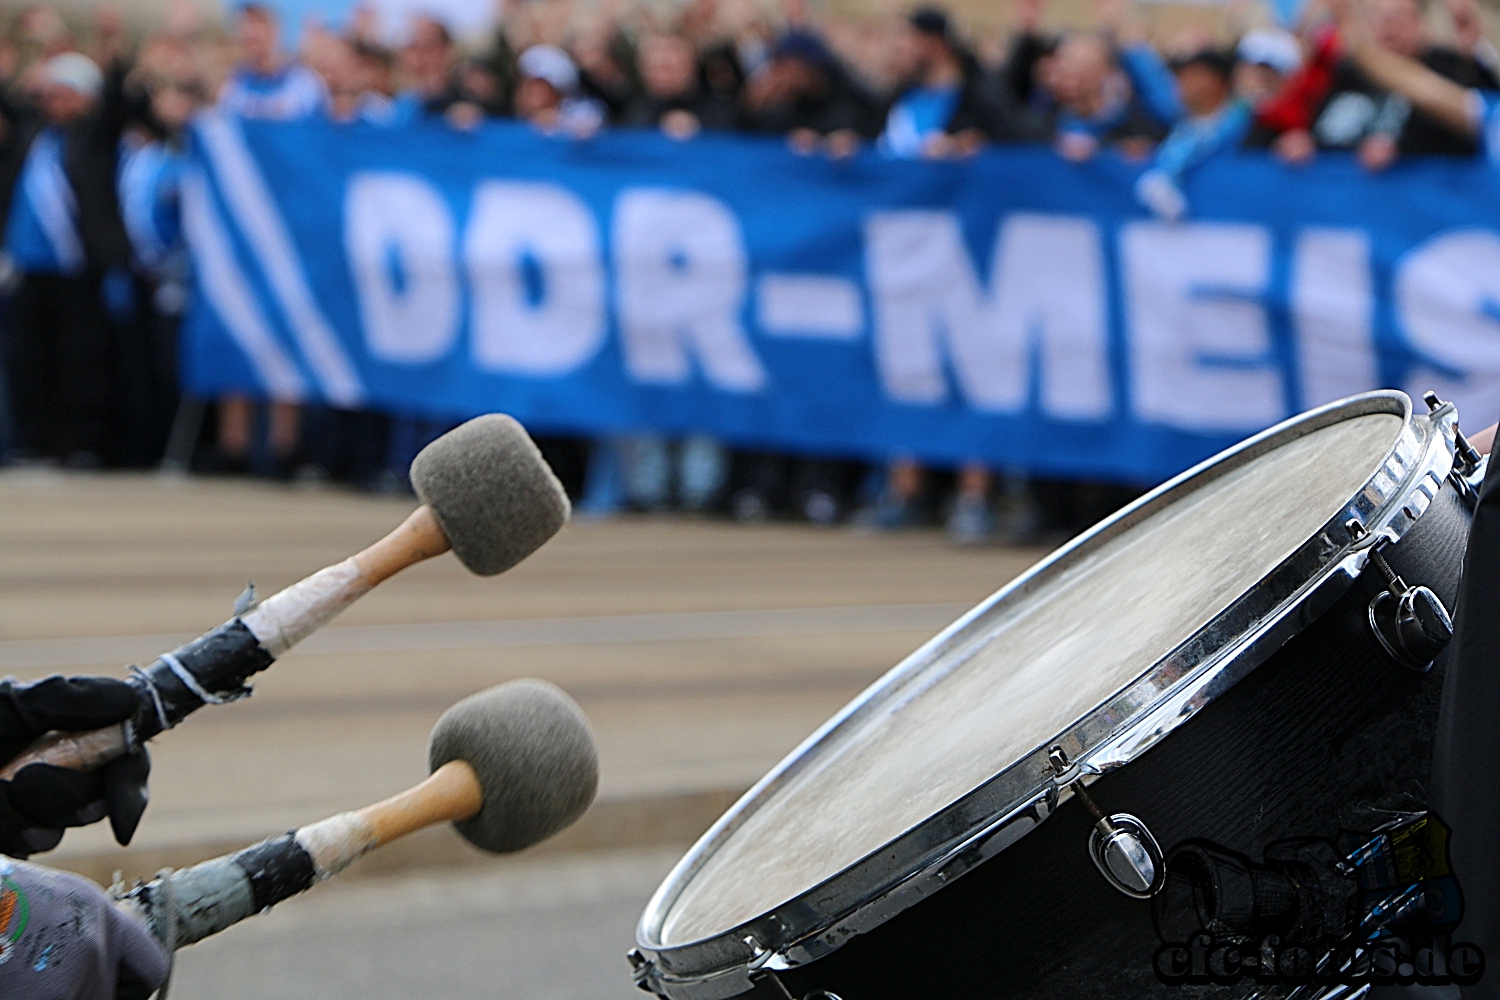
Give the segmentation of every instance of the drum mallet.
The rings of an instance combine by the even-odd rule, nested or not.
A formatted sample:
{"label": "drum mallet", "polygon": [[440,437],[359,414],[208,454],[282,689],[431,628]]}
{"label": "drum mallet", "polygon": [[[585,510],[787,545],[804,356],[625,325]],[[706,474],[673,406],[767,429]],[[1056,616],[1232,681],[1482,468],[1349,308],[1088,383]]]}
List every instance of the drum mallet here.
{"label": "drum mallet", "polygon": [[[469,421],[429,444],[414,460],[410,476],[422,503],[396,530],[358,554],[319,571],[251,607],[214,630],[160,658],[144,670],[134,669],[130,681],[138,690],[141,706],[133,720],[89,733],[49,732],[0,769],[0,781],[35,762],[88,771],[126,754],[206,704],[221,704],[250,694],[246,681],[383,581],[405,568],[451,550],[468,569],[481,576],[498,575],[522,561],[559,531],[571,512],[565,492],[522,426],[508,416],[492,414]],[[133,831],[115,831],[122,844]]]}
{"label": "drum mallet", "polygon": [[241,850],[124,890],[116,886],[119,904],[140,914],[170,951],[185,947],[302,892],[344,870],[358,858],[406,834],[449,820],[467,840],[488,853],[510,853],[544,840],[573,823],[590,806],[598,786],[598,756],[591,731],[582,710],[554,684],[531,679],[508,682],[469,697],[451,707],[438,721],[429,740],[430,778],[396,796],[354,812],[343,813]]}

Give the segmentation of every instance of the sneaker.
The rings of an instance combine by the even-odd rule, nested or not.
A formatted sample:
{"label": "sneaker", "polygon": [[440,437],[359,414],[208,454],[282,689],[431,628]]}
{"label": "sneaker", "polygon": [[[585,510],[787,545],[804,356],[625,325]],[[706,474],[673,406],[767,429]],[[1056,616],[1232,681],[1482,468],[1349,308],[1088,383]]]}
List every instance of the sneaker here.
{"label": "sneaker", "polygon": [[822,490],[811,490],[804,495],[801,505],[802,514],[808,522],[820,526],[834,525],[839,519],[841,512],[838,500],[829,492]]}
{"label": "sneaker", "polygon": [[369,492],[379,495],[394,497],[408,497],[414,495],[414,491],[411,486],[408,477],[390,468],[384,468],[371,477],[366,486]]}
{"label": "sneaker", "polygon": [[995,535],[996,523],[985,497],[960,496],[955,501],[948,517],[945,528],[949,540],[958,545],[976,545],[990,541]]}
{"label": "sneaker", "polygon": [[883,491],[873,506],[864,508],[857,513],[853,521],[857,529],[873,531],[893,531],[915,526],[923,521],[922,512],[914,501],[900,498],[888,491]]}
{"label": "sneaker", "polygon": [[739,522],[755,522],[768,520],[769,514],[769,506],[764,495],[758,490],[751,488],[742,488],[734,493],[730,501],[730,510],[734,519]]}
{"label": "sneaker", "polygon": [[299,489],[312,491],[320,488],[331,482],[332,477],[328,470],[318,463],[308,462],[296,466],[292,472],[290,478],[292,485]]}

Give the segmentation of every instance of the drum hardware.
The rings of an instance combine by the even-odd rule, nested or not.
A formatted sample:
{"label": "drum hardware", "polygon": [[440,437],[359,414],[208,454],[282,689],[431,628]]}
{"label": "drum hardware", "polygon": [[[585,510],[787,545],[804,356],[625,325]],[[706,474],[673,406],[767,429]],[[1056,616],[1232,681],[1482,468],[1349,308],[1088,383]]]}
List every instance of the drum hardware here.
{"label": "drum hardware", "polygon": [[1080,762],[1071,762],[1061,746],[1054,746],[1047,755],[1059,789],[1069,787],[1095,822],[1089,841],[1089,855],[1105,879],[1116,889],[1125,895],[1137,899],[1148,899],[1160,889],[1165,877],[1162,852],[1154,836],[1140,819],[1128,813],[1104,814],[1083,786],[1082,780],[1084,773],[1100,773],[1096,769]]}
{"label": "drum hardware", "polygon": [[651,992],[647,981],[652,965],[638,947],[633,947],[626,952],[626,957],[631,967],[632,977],[637,988],[647,992]]}
{"label": "drum hardware", "polygon": [[[1462,475],[1470,475],[1478,468],[1481,458],[1477,450],[1473,448],[1455,422],[1453,429],[1455,438],[1455,459]],[[1453,407],[1452,403],[1441,400],[1435,392],[1429,390],[1422,396],[1432,415],[1446,407]]]}
{"label": "drum hardware", "polygon": [[1429,408],[1430,414],[1435,417],[1439,412],[1454,411],[1453,431],[1454,435],[1454,466],[1448,477],[1457,489],[1471,510],[1476,509],[1479,501],[1478,487],[1482,483],[1488,456],[1481,456],[1472,446],[1458,426],[1456,418],[1456,409],[1452,403],[1441,400],[1434,391],[1429,391],[1423,394],[1423,400]]}
{"label": "drum hardware", "polygon": [[[1368,617],[1371,630],[1384,649],[1393,659],[1416,672],[1426,672],[1437,655],[1446,647],[1453,637],[1452,619],[1440,598],[1427,586],[1410,586],[1396,573],[1383,556],[1382,549],[1389,544],[1389,538],[1381,537],[1370,546],[1369,558],[1386,583],[1387,588],[1373,598],[1368,608]],[[1370,535],[1358,518],[1350,518],[1345,525],[1352,542],[1358,544]]]}
{"label": "drum hardware", "polygon": [[[774,972],[765,972],[764,976],[776,989],[784,1000],[799,1000],[796,996],[792,993]],[[836,994],[822,990],[814,990],[803,995],[800,1000],[843,1000]]]}
{"label": "drum hardware", "polygon": [[[753,936],[743,938],[745,945],[751,949],[752,958],[747,968],[751,975],[752,980],[764,980],[771,983],[784,1000],[798,1000],[772,969],[767,968],[776,953],[766,948]],[[836,994],[821,990],[814,990],[803,995],[800,1000],[843,1000]]]}

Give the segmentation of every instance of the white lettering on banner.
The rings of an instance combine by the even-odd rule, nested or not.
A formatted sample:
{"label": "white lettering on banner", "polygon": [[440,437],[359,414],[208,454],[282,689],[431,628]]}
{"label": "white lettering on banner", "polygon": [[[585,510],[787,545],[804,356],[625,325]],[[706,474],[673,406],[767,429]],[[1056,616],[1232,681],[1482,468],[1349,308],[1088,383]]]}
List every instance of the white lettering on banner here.
{"label": "white lettering on banner", "polygon": [[863,325],[863,304],[858,286],[852,281],[840,277],[814,274],[770,273],[762,276],[757,283],[756,302],[757,327],[766,335],[821,340],[850,340],[859,338]]}
{"label": "white lettering on banner", "polygon": [[458,335],[459,292],[453,257],[455,233],[452,215],[438,190],[416,174],[373,172],[352,176],[346,191],[344,240],[366,342],[371,355],[383,361],[401,364],[420,364],[438,360],[450,351]]}
{"label": "white lettering on banner", "polygon": [[1500,414],[1500,235],[1489,229],[1466,229],[1438,235],[1407,254],[1398,264],[1394,280],[1394,300],[1399,320],[1412,345],[1427,363],[1412,367],[1405,390],[1416,399],[1429,388],[1456,402],[1465,423],[1476,429],[1490,425]]}
{"label": "white lettering on banner", "polygon": [[1096,421],[1111,412],[1104,271],[1100,235],[1094,222],[1078,217],[1020,213],[1007,217],[1000,230],[993,254],[989,297],[984,295],[954,213],[937,211],[876,212],[866,223],[866,261],[874,311],[876,363],[885,389],[893,399],[908,404],[937,405],[949,398],[944,371],[944,340],[960,392],[970,405],[984,411],[1017,411],[1027,405],[1033,353],[1040,357],[1040,406],[1050,417]]}
{"label": "white lettering on banner", "polygon": [[576,195],[555,184],[489,181],[476,187],[462,252],[472,288],[472,348],[476,366],[492,372],[538,376],[560,376],[589,361],[601,347],[606,336],[605,281],[598,228],[591,211]]}
{"label": "white lettering on banner", "polygon": [[1370,265],[1371,249],[1368,234],[1358,229],[1308,228],[1297,239],[1292,262],[1290,300],[1301,378],[1301,406],[1305,409],[1379,387],[1379,383],[1372,331],[1374,298]]}
{"label": "white lettering on banner", "polygon": [[1123,227],[1121,237],[1123,280],[1129,326],[1130,372],[1133,409],[1142,421],[1198,431],[1256,431],[1283,418],[1286,409],[1281,371],[1273,354],[1266,312],[1262,301],[1269,275],[1271,239],[1264,227],[1246,224],[1132,222]]}
{"label": "white lettering on banner", "polygon": [[752,348],[740,319],[747,292],[747,255],[739,222],[725,203],[696,192],[638,188],[622,191],[615,204],[612,241],[618,293],[617,309],[626,368],[631,377],[643,383],[680,384],[690,379],[692,351],[707,382],[717,389],[742,393],[758,391],[766,385],[767,373]]}

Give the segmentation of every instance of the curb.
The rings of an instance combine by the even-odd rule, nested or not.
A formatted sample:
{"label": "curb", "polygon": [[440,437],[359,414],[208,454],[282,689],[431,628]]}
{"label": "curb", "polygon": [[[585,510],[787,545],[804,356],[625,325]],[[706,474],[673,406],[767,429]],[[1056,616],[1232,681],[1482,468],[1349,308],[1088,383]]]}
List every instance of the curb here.
{"label": "curb", "polygon": [[[527,860],[566,854],[651,846],[688,846],[704,832],[743,794],[743,790],[714,790],[696,793],[597,801],[577,823],[551,839],[512,857],[487,854],[472,846],[448,824],[423,829],[401,839],[356,862],[340,879],[378,877],[438,869],[449,869],[511,863],[512,858]],[[119,871],[128,883],[151,878],[163,868],[182,868],[250,846],[250,841],[207,843],[155,849],[123,849],[59,858],[50,863],[44,854],[32,860],[81,875],[107,887]]]}

